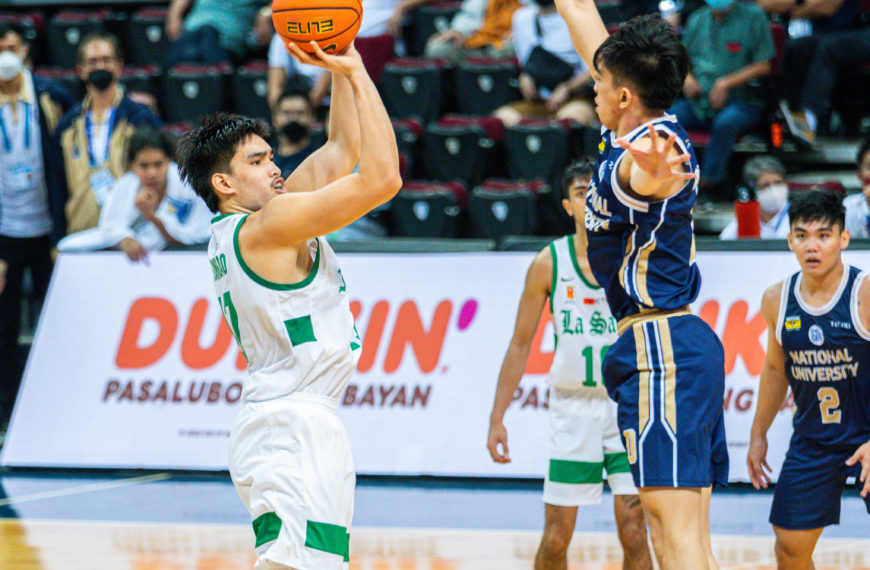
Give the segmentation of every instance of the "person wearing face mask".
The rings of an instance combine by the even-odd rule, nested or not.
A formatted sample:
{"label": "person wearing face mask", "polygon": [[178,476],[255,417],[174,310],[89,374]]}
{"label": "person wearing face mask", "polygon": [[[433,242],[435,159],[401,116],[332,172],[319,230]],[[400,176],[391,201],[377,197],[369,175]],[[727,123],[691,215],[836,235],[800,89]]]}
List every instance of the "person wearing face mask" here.
{"label": "person wearing face mask", "polygon": [[[746,185],[755,188],[760,208],[761,228],[760,239],[786,239],[790,230],[788,212],[789,205],[788,194],[788,186],[785,180],[786,170],[782,163],[774,157],[769,155],[759,155],[748,161],[743,168],[743,177]],[[738,224],[735,217],[720,233],[719,239],[738,239]]]}
{"label": "person wearing face mask", "polygon": [[145,125],[160,129],[160,121],[148,108],[129,99],[118,82],[123,66],[118,40],[114,36],[100,33],[84,36],[77,49],[77,73],[86,86],[86,94],[83,100],[67,112],[57,126],[55,142],[62,156],[65,170],[64,189],[67,196],[66,205],[67,231],[72,233],[95,227],[98,222],[100,211],[115,180],[127,171],[127,151],[130,138],[137,128]]}
{"label": "person wearing face mask", "polygon": [[45,295],[52,269],[51,249],[65,228],[63,196],[59,194],[57,180],[63,176],[59,158],[51,149],[51,136],[59,119],[72,102],[64,88],[53,82],[33,75],[25,66],[29,50],[23,29],[13,22],[0,22],[0,364],[0,425],[8,419],[20,379],[22,365],[18,341],[21,312],[21,289],[25,269],[31,273],[36,301],[41,302]]}
{"label": "person wearing face mask", "polygon": [[733,145],[737,138],[763,120],[764,103],[747,85],[750,81],[770,75],[770,61],[775,54],[767,16],[755,3],[732,0],[706,0],[706,5],[693,12],[686,23],[682,40],[689,54],[691,70],[683,85],[683,95],[670,110],[687,130],[709,131],[711,137],[702,157],[700,185],[701,195],[708,199],[718,197],[710,194],[723,190],[728,181],[728,168]]}
{"label": "person wearing face mask", "polygon": [[853,238],[870,238],[870,137],[866,137],[859,146],[857,154],[857,175],[863,192],[848,196],[843,202],[846,209],[846,219],[845,226]]}
{"label": "person wearing face mask", "polygon": [[314,119],[314,110],[305,90],[291,90],[284,92],[277,102],[274,108],[272,121],[278,144],[274,156],[274,161],[285,177],[289,176],[303,160],[313,153],[316,149],[309,136],[309,132]]}

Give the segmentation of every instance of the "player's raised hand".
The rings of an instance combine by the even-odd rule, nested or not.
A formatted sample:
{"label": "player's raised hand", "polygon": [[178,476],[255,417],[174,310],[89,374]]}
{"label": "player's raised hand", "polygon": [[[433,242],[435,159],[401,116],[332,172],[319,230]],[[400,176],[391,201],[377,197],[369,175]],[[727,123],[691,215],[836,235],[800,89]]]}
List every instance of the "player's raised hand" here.
{"label": "player's raised hand", "polygon": [[860,492],[861,497],[866,498],[870,495],[870,440],[858,448],[852,456],[846,461],[846,465],[851,466],[860,462],[862,467],[859,479],[863,486]]}
{"label": "player's raised hand", "polygon": [[649,131],[650,149],[645,149],[621,138],[616,141],[619,146],[629,152],[637,165],[648,177],[662,183],[676,179],[686,180],[695,178],[695,172],[687,172],[678,166],[690,160],[691,156],[687,153],[672,157],[668,157],[676,139],[676,133],[672,133],[665,143],[660,145],[660,139],[653,125],[648,126]]}
{"label": "player's raised hand", "polygon": [[328,54],[321,49],[317,42],[313,41],[308,42],[315,52],[311,54],[304,52],[295,42],[287,42],[287,49],[300,63],[319,66],[328,70],[350,76],[353,71],[357,71],[364,68],[360,55],[352,42],[341,52],[337,54]]}
{"label": "player's raised hand", "polygon": [[754,487],[757,489],[767,488],[770,481],[770,477],[771,469],[767,463],[766,456],[768,445],[767,441],[765,437],[752,437],[750,441],[749,450],[747,456],[747,465],[750,479]]}
{"label": "player's raised hand", "polygon": [[509,463],[511,460],[509,454],[507,442],[507,433],[506,429],[502,423],[492,423],[490,426],[487,444],[487,448],[494,462],[501,463]]}

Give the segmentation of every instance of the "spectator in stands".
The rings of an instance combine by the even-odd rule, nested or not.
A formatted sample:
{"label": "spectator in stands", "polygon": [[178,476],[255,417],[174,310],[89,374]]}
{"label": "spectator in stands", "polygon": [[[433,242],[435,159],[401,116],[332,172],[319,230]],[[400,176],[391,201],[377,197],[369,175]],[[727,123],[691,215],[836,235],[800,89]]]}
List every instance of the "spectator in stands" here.
{"label": "spectator in stands", "polygon": [[67,231],[72,233],[97,226],[100,210],[115,179],[123,175],[127,169],[127,149],[130,138],[137,127],[144,125],[160,128],[160,122],[149,109],[128,99],[118,82],[123,66],[117,37],[107,34],[91,34],[82,39],[77,50],[77,73],[86,86],[85,98],[69,110],[58,123],[54,142],[63,158],[66,177],[59,177],[62,185],[61,189],[66,198]]}
{"label": "spectator in stands", "polygon": [[536,0],[536,4],[523,6],[514,12],[512,20],[512,31],[513,43],[520,66],[519,84],[522,100],[509,103],[495,110],[493,114],[508,128],[527,118],[543,118],[570,119],[584,125],[593,123],[596,119],[594,109],[589,97],[582,97],[583,90],[590,85],[590,73],[572,44],[567,25],[556,10],[553,0]]}
{"label": "spectator in stands", "polygon": [[[830,99],[839,76],[845,72],[870,62],[870,28],[858,29],[858,0],[759,0],[759,4],[769,12],[788,16],[792,23],[804,22],[810,34],[792,38],[786,43],[782,65],[782,94],[784,99],[781,106],[789,131],[801,142],[809,146],[814,143],[819,127],[828,116]],[[790,33],[797,26],[790,25]]]}
{"label": "spectator in stands", "polygon": [[848,197],[843,201],[846,209],[846,220],[845,227],[854,238],[870,238],[870,137],[866,137],[861,143],[857,155],[857,175],[863,192]]}
{"label": "spectator in stands", "polygon": [[192,189],[181,181],[174,159],[174,148],[167,135],[161,134],[147,127],[135,131],[129,142],[128,159],[131,171],[115,181],[101,212],[98,227],[66,236],[58,245],[59,251],[91,251],[103,249],[120,249],[132,262],[147,261],[148,253],[161,250],[172,244],[193,244],[206,242],[210,235],[210,221],[213,215],[202,200],[198,198]]}
{"label": "spectator in stands", "polygon": [[425,57],[445,59],[455,64],[472,57],[501,58],[514,56],[514,48],[511,39],[513,14],[521,5],[519,0],[464,0],[458,13],[454,16],[448,29],[430,36],[425,49]]}
{"label": "spectator in stands", "polygon": [[129,99],[134,102],[142,105],[148,108],[158,119],[160,116],[159,106],[157,97],[149,91],[143,90],[138,90],[136,91],[129,91],[127,94]]}
{"label": "spectator in stands", "polygon": [[273,110],[272,117],[272,124],[278,144],[274,156],[273,160],[285,178],[289,176],[317,147],[313,143],[309,135],[311,127],[315,119],[315,110],[304,90],[289,90],[284,92],[278,100]]}
{"label": "spectator in stands", "polygon": [[65,230],[63,195],[59,193],[58,179],[63,176],[59,157],[52,149],[51,140],[56,124],[71,103],[68,95],[62,87],[46,79],[34,76],[24,65],[29,51],[24,31],[18,24],[0,21],[0,425],[8,418],[17,390],[22,370],[18,339],[21,316],[21,290],[24,271],[28,268],[32,277],[35,301],[41,302],[46,292],[52,269],[51,248]]}
{"label": "spectator in stands", "polygon": [[165,25],[166,37],[172,42],[166,54],[166,68],[181,63],[191,63],[214,64],[226,63],[237,64],[244,60],[249,46],[248,39],[258,12],[263,6],[262,0],[171,0]]}
{"label": "spectator in stands", "polygon": [[[786,171],[784,165],[775,157],[768,155],[760,155],[751,159],[744,165],[743,176],[744,184],[755,190],[760,207],[761,227],[760,238],[765,239],[786,238],[790,230],[788,211],[788,186],[785,179]],[[737,220],[733,219],[723,230],[720,234],[719,239],[737,239]]]}
{"label": "spectator in stands", "polygon": [[711,137],[703,155],[700,183],[701,191],[719,190],[727,181],[728,167],[733,145],[738,136],[760,123],[764,115],[764,103],[747,85],[750,81],[770,75],[770,61],[775,54],[767,16],[755,3],[736,0],[707,0],[705,5],[691,14],[684,29],[683,42],[689,53],[691,68],[683,87],[683,95],[670,110],[687,130],[709,130]]}
{"label": "spectator in stands", "polygon": [[320,67],[300,63],[290,55],[284,40],[278,34],[274,34],[270,44],[268,56],[267,97],[270,108],[274,108],[280,96],[289,89],[288,82],[294,84],[292,90],[297,90],[301,82],[306,84],[307,97],[315,110],[319,109],[325,102],[330,92],[331,80],[331,74]]}

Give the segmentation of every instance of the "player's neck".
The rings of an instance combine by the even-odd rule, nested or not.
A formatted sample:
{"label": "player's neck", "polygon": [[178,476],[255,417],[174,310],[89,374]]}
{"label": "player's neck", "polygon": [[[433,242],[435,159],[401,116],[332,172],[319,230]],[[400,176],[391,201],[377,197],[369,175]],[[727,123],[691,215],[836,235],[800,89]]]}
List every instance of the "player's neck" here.
{"label": "player's neck", "polygon": [[573,242],[577,265],[584,277],[589,283],[598,285],[589,264],[586,251],[588,242],[585,229],[581,226],[576,228],[576,232],[572,238]]}
{"label": "player's neck", "polygon": [[642,125],[656,119],[664,116],[664,113],[660,111],[651,111],[638,105],[629,109],[620,117],[616,132],[617,137],[622,137],[630,133]]}
{"label": "player's neck", "polygon": [[845,269],[845,265],[841,258],[836,265],[829,271],[823,274],[815,275],[802,270],[800,290],[801,297],[812,307],[823,306],[829,302],[838,289],[842,280]]}

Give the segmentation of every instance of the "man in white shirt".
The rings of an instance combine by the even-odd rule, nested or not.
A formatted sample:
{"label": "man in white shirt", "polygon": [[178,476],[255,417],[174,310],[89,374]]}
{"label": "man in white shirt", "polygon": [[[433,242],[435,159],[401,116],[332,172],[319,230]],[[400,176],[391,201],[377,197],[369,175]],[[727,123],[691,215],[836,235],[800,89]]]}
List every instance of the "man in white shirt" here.
{"label": "man in white shirt", "polygon": [[[786,171],[784,165],[775,157],[768,155],[759,155],[748,161],[743,167],[743,176],[745,184],[755,188],[760,208],[760,239],[786,239],[790,229],[788,213],[788,186],[785,180]],[[720,233],[719,238],[725,240],[737,239],[737,221],[735,217]]]}
{"label": "man in white shirt", "polygon": [[857,175],[861,184],[862,192],[848,197],[843,201],[846,209],[846,218],[845,227],[850,233],[853,238],[870,238],[870,136],[862,141],[857,154]]}
{"label": "man in white shirt", "polygon": [[146,261],[149,252],[161,250],[171,244],[192,244],[206,242],[209,238],[211,213],[188,185],[182,183],[173,156],[172,144],[166,137],[148,128],[142,128],[135,133],[130,141],[129,158],[130,171],[116,181],[102,209],[97,227],[70,235],[59,242],[58,249],[64,252],[117,248],[124,252],[131,261]]}

